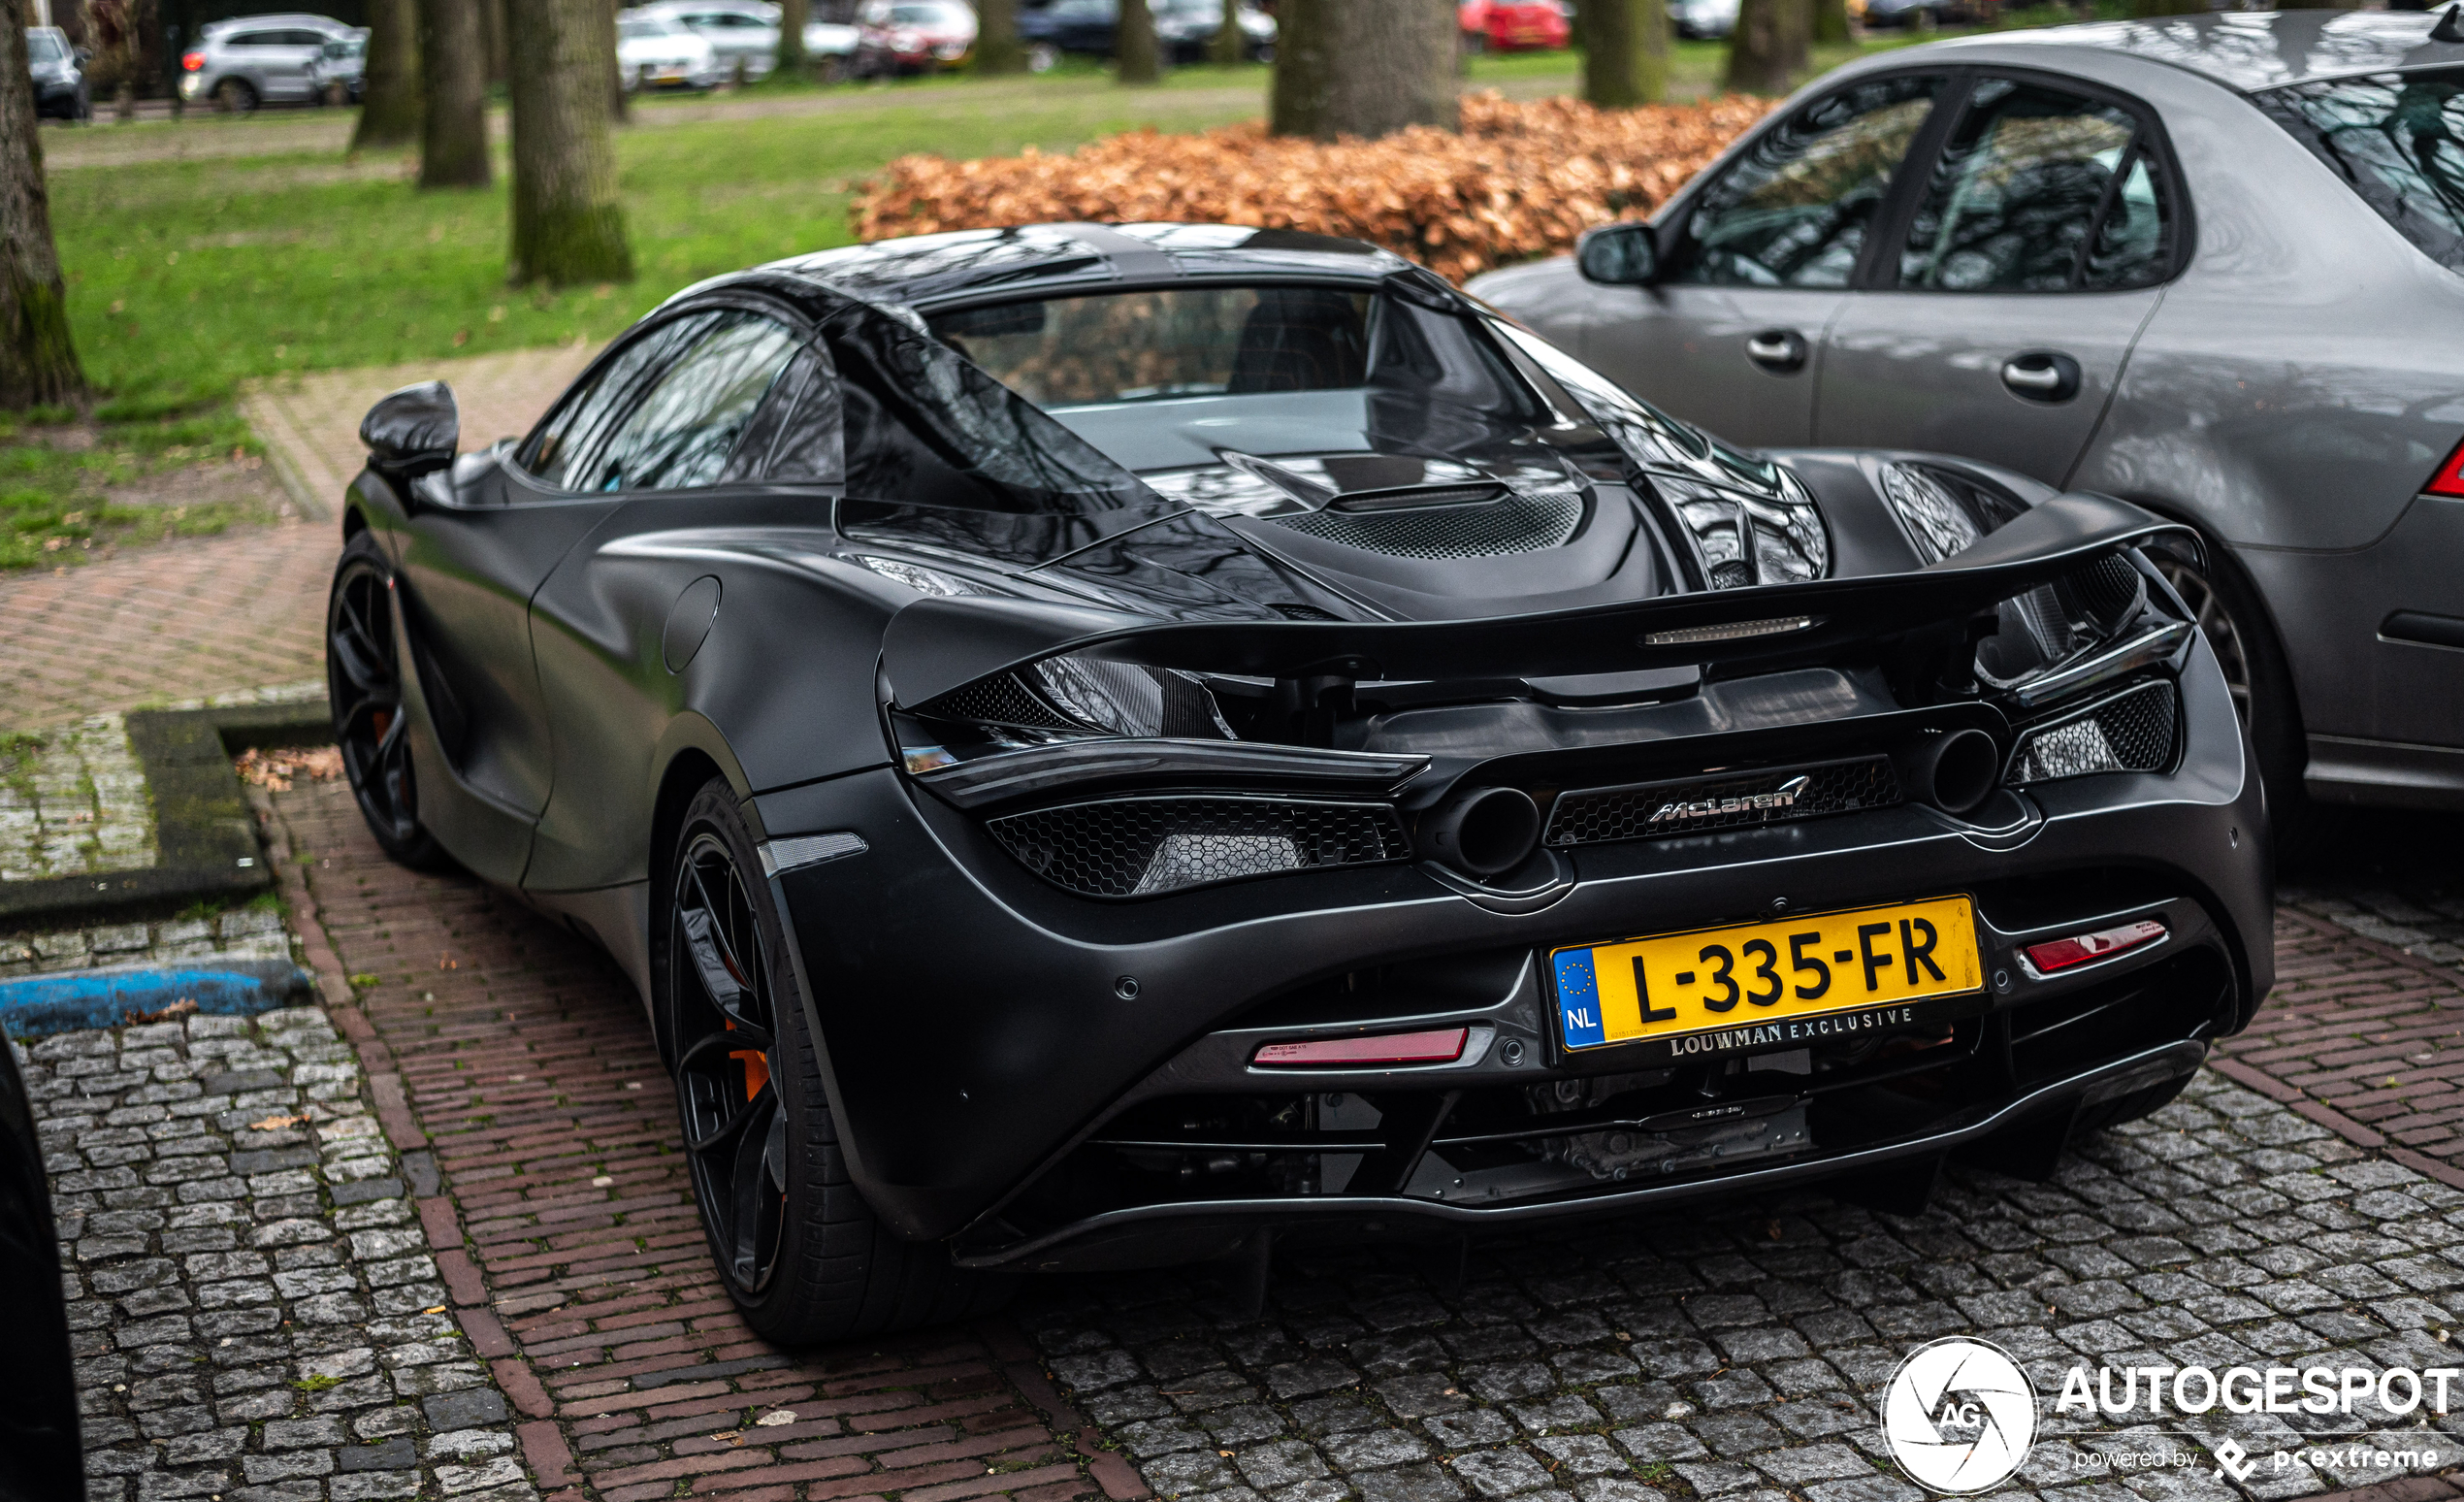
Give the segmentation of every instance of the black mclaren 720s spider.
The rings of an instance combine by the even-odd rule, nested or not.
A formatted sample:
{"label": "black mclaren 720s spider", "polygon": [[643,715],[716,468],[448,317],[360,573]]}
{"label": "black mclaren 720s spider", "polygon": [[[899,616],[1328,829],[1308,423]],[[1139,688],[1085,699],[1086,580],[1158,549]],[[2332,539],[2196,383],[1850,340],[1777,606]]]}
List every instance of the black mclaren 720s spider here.
{"label": "black mclaren 720s spider", "polygon": [[2042,1174],[2073,1134],[2156,1109],[2270,988],[2270,885],[2263,798],[2218,662],[2150,553],[2198,547],[2195,534],[2125,503],[1936,455],[1851,450],[1746,453],[1671,419],[1406,259],[1338,239],[1219,226],[1064,224],[893,241],[797,257],[690,287],[613,343],[527,437],[462,455],[451,391],[428,382],[373,408],[329,610],[331,703],[351,784],[378,841],[405,863],[457,863],[598,942],[637,985],[675,1080],[684,1151],[716,1263],[756,1330],[786,1343],[954,1318],[995,1297],[1021,1273],[1251,1257],[1290,1239],[1440,1236],[1797,1185],[1913,1206],[1954,1152]]}

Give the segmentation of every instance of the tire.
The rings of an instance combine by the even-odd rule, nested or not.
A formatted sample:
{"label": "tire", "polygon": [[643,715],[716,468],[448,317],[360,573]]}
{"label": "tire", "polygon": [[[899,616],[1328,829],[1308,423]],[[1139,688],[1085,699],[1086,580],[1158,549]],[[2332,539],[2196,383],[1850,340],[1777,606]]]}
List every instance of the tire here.
{"label": "tire", "polygon": [[692,799],[663,868],[665,898],[654,915],[653,983],[662,1038],[670,1050],[689,1172],[720,1280],[755,1332],[777,1345],[797,1346],[945,1322],[986,1312],[1006,1299],[1016,1279],[955,1267],[941,1244],[907,1242],[881,1224],[852,1180],[830,1110],[783,928],[736,798],[724,778],[714,778]]}
{"label": "tire", "polygon": [[243,80],[235,77],[222,80],[214,87],[212,95],[221,109],[230,114],[243,114],[252,113],[258,108],[260,101],[256,90]]}
{"label": "tire", "polygon": [[448,857],[420,821],[403,694],[403,656],[394,632],[392,572],[383,553],[365,531],[344,546],[330,591],[326,633],[329,707],[345,772],[368,828],[390,859],[412,868],[435,869],[449,864]]}
{"label": "tire", "polygon": [[848,74],[846,60],[838,54],[827,54],[821,60],[818,70],[818,81],[825,85],[834,85],[846,81]]}
{"label": "tire", "polygon": [[2308,760],[2299,708],[2284,655],[2257,593],[2218,540],[2204,537],[2205,570],[2178,554],[2157,550],[2152,560],[2191,609],[2218,659],[2256,758],[2278,849],[2285,852],[2302,843],[2315,819],[2301,779]]}

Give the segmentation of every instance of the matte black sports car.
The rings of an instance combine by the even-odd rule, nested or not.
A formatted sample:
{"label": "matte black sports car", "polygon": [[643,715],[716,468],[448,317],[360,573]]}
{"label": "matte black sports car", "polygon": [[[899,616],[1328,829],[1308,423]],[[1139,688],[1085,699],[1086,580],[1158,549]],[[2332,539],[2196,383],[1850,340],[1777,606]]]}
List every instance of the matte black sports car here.
{"label": "matte black sports car", "polygon": [[2043,1169],[2072,1131],[2155,1109],[2248,1017],[2272,979],[2262,800],[2216,659],[2145,551],[2197,539],[2132,506],[1935,456],[1845,451],[1747,454],[1664,416],[1410,263],[1346,241],[1216,226],[1076,224],[895,241],[785,261],[688,289],[613,344],[527,438],[458,458],[450,392],[414,386],[372,410],[330,613],[333,711],[352,783],[378,839],[405,861],[452,859],[598,939],[638,983],[675,1073],[686,1147],[715,1257],[756,1328],[789,1341],[950,1317],[998,1293],[1009,1271],[1265,1256],[1278,1237],[1444,1233],[1810,1180],[1909,1205],[1954,1149]]}

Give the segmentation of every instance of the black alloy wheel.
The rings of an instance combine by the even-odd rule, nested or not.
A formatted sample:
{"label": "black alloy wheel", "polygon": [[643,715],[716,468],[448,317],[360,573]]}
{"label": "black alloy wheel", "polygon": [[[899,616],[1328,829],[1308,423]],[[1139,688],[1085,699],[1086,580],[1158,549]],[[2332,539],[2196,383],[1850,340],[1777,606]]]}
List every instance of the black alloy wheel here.
{"label": "black alloy wheel", "polygon": [[654,1004],[663,1045],[671,1059],[691,1181],[721,1280],[753,1330],[776,1344],[794,1346],[948,1322],[986,1312],[1007,1297],[1016,1276],[960,1269],[941,1242],[906,1242],[883,1224],[854,1182],[828,1099],[806,1004],[770,883],[762,876],[756,837],[729,782],[714,777],[688,803],[661,872],[652,959]]}
{"label": "black alloy wheel", "polygon": [[443,852],[420,823],[393,610],[393,580],[376,546],[363,534],[347,546],[338,569],[329,601],[326,652],[331,717],[344,770],[368,827],[390,858],[417,868],[441,864]]}
{"label": "black alloy wheel", "polygon": [[2290,675],[2256,594],[2217,540],[2205,539],[2206,568],[2159,546],[2151,550],[2151,559],[2192,614],[2216,657],[2259,768],[2278,850],[2285,853],[2308,845],[2318,821],[2303,785],[2307,748]]}
{"label": "black alloy wheel", "polygon": [[2251,727],[2253,684],[2250,657],[2241,627],[2223,602],[2216,587],[2197,570],[2177,558],[2165,555],[2156,560],[2158,570],[2182,597],[2214,650],[2246,732]]}
{"label": "black alloy wheel", "polygon": [[756,1299],[771,1285],[780,1250],[787,1192],[786,1123],[770,1062],[778,1029],[772,964],[749,893],[727,844],[716,831],[697,831],[680,854],[670,904],[668,953],[669,1036],[675,1049],[675,1077],[690,1169],[719,1267],[739,1299]]}

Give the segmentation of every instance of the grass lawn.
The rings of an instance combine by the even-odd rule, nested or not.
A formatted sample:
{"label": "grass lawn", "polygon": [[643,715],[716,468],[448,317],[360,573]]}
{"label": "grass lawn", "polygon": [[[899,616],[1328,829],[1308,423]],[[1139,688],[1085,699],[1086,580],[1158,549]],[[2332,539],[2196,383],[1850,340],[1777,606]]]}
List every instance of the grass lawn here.
{"label": "grass lawn", "polygon": [[249,487],[203,487],[193,498],[160,494],[138,506],[115,499],[180,472],[262,465],[262,447],[229,403],[208,403],[195,411],[152,411],[140,400],[107,404],[90,423],[59,411],[39,411],[0,421],[0,571],[78,565],[115,544],[221,533],[231,524],[271,519],[275,508],[248,497]]}

